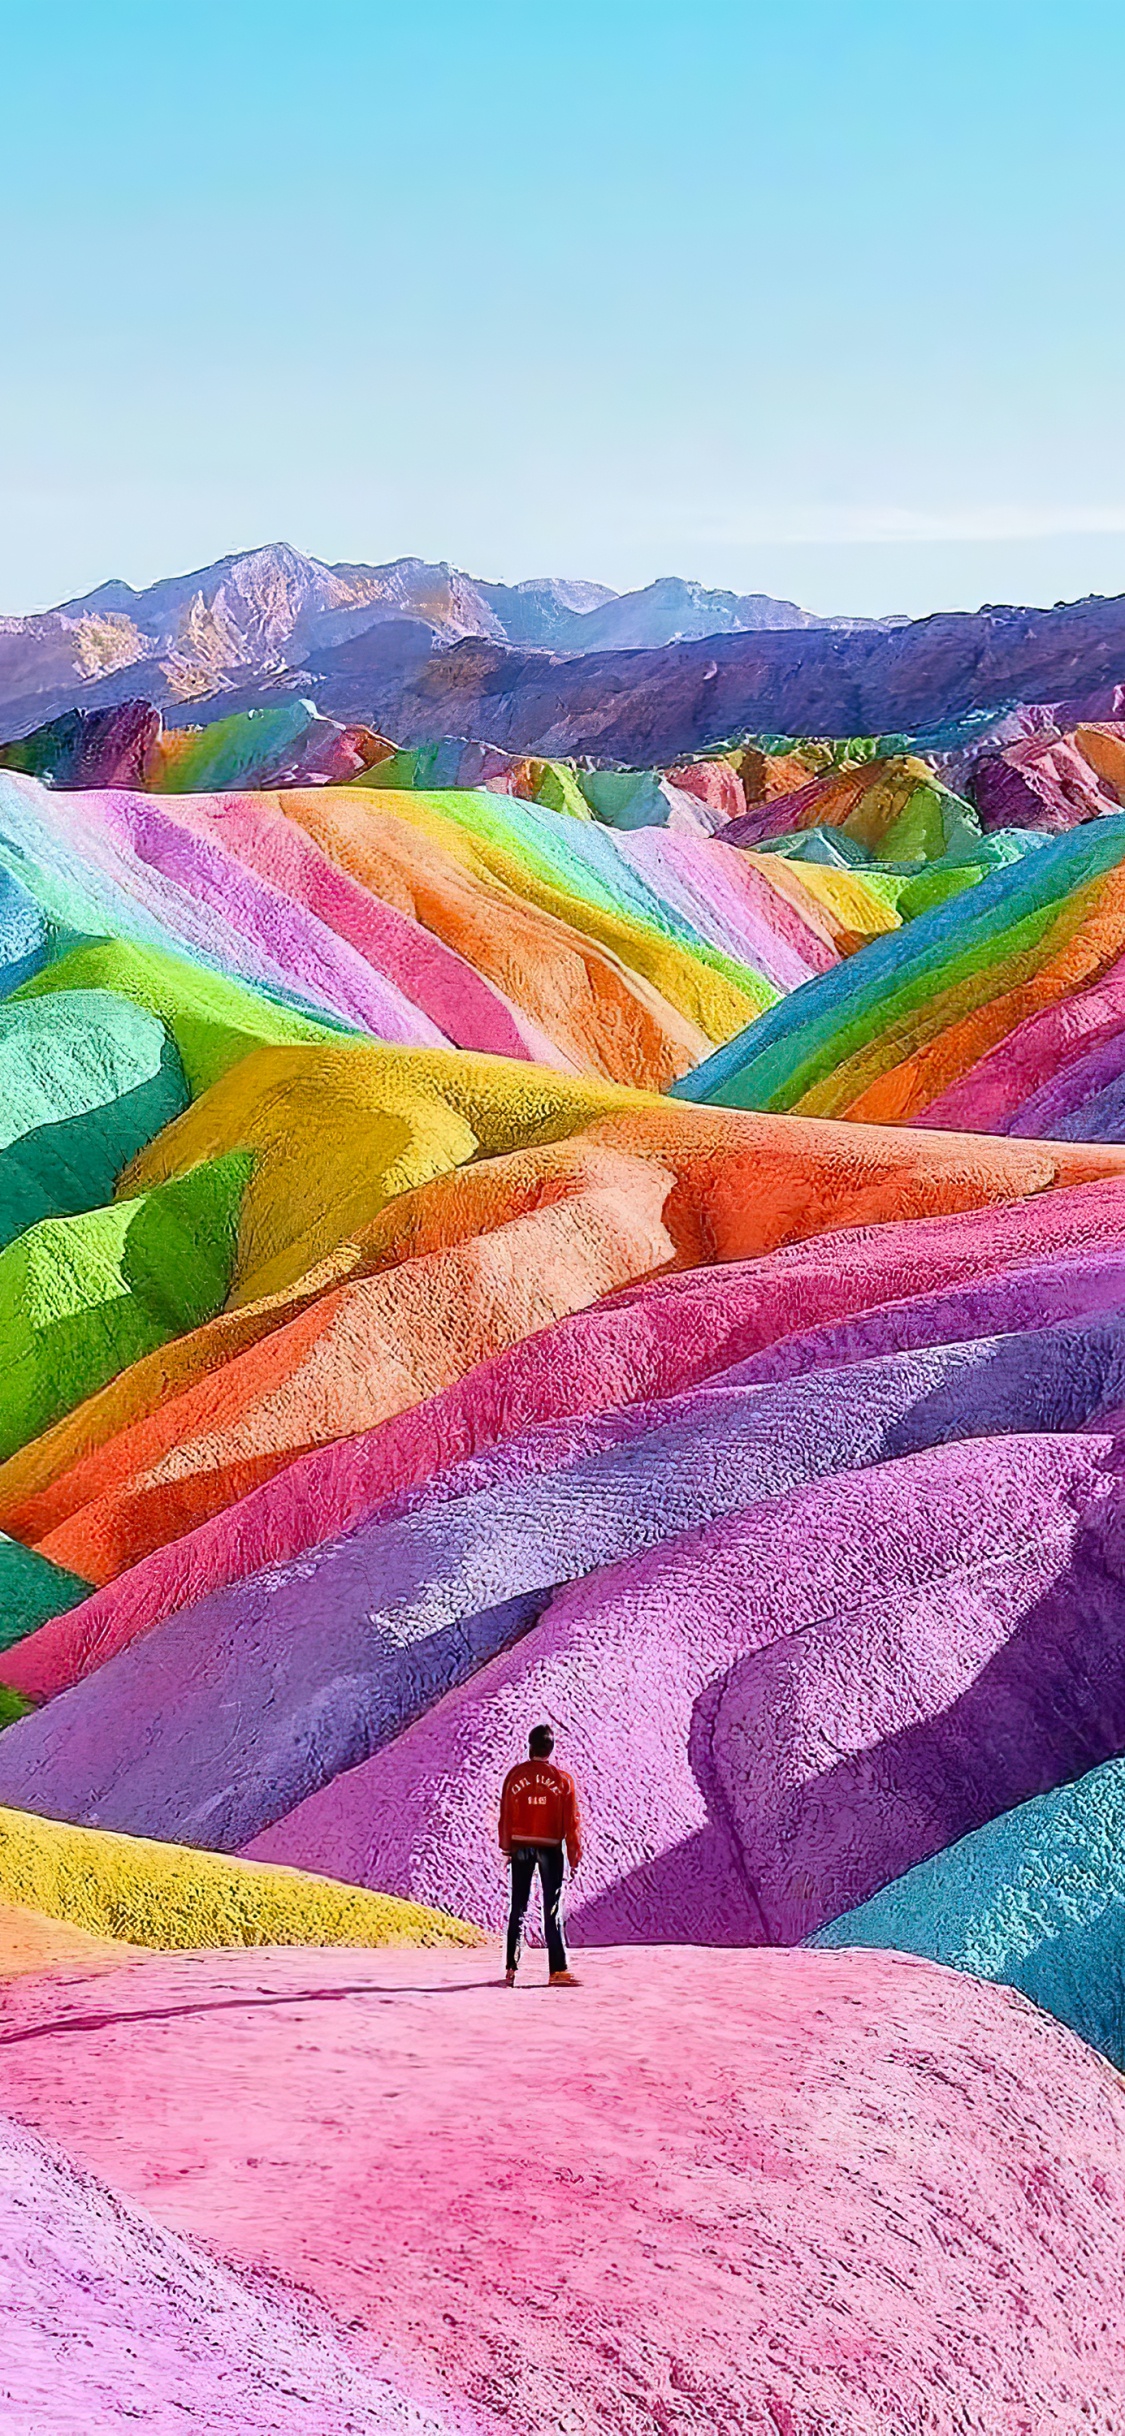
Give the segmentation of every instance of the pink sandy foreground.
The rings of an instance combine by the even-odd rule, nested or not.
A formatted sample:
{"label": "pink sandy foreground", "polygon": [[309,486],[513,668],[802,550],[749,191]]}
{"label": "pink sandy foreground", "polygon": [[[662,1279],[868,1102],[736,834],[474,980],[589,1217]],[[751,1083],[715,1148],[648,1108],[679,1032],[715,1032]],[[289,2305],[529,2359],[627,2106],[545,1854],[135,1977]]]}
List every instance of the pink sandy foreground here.
{"label": "pink sandy foreground", "polygon": [[[155,1957],[92,1973],[70,1968],[8,1983],[0,2023],[4,2110],[198,2254],[320,2308],[355,2367],[460,2436],[598,2431],[635,2436],[718,2430],[744,2436],[1075,2436],[1125,2427],[1125,2318],[1120,2236],[1125,2217],[1125,2084],[1069,2034],[1013,1994],[909,1959],[872,1954],[603,1948],[582,1956],[583,1987],[550,1992],[535,1952],[514,1994],[497,1986],[494,1953],[294,1951]],[[0,2374],[20,2331],[0,2300]],[[47,2412],[42,2436],[72,2422]]]}

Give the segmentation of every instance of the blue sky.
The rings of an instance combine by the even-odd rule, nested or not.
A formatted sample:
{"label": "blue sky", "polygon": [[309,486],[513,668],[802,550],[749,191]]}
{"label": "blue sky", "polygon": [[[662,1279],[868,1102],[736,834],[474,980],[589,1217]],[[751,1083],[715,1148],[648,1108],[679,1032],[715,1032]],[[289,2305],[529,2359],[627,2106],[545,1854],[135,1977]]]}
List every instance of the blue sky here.
{"label": "blue sky", "polygon": [[43,606],[118,573],[136,584],[272,538],[333,558],[446,557],[486,577],[584,573],[623,588],[667,571],[794,596],[821,610],[912,610],[1125,589],[1122,87],[1125,11],[1096,0],[567,0],[268,0],[0,0],[0,334],[0,611]]}

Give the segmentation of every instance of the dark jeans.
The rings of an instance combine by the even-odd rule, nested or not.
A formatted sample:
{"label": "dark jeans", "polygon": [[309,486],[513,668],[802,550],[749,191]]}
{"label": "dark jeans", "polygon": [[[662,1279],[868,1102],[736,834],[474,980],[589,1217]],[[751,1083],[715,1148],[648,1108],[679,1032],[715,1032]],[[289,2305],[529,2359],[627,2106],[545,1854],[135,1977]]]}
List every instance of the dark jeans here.
{"label": "dark jeans", "polygon": [[513,1846],[511,1857],[511,1902],[507,1935],[507,1968],[513,1971],[518,1967],[524,1922],[535,1872],[538,1867],[541,1883],[544,1925],[550,1973],[561,1972],[567,1968],[567,1957],[559,1915],[564,1873],[563,1845],[534,1845],[518,1844]]}

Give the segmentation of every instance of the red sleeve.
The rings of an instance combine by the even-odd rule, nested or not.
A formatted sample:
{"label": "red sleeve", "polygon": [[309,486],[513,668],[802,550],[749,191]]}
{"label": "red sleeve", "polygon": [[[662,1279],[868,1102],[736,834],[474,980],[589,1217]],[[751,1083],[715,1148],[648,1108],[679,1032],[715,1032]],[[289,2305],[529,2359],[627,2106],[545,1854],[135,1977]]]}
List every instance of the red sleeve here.
{"label": "red sleeve", "polygon": [[511,1853],[511,1837],[509,1823],[509,1795],[510,1775],[505,1780],[502,1793],[499,1826],[499,1841],[501,1849],[507,1856]]}
{"label": "red sleeve", "polygon": [[566,1781],[566,1792],[564,1802],[564,1829],[568,1858],[572,1869],[577,1869],[582,1857],[582,1830],[576,1788],[573,1780],[568,1777]]}

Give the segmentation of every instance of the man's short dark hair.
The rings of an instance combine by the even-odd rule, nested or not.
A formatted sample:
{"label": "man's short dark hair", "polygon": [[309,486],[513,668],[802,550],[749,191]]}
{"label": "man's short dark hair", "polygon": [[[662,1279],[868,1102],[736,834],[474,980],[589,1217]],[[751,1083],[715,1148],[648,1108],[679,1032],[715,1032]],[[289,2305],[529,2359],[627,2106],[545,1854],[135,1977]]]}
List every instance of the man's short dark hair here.
{"label": "man's short dark hair", "polygon": [[540,1724],[532,1729],[529,1736],[529,1751],[531,1758],[549,1759],[554,1747],[554,1736],[552,1728],[547,1724]]}

